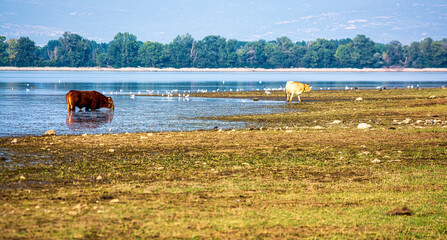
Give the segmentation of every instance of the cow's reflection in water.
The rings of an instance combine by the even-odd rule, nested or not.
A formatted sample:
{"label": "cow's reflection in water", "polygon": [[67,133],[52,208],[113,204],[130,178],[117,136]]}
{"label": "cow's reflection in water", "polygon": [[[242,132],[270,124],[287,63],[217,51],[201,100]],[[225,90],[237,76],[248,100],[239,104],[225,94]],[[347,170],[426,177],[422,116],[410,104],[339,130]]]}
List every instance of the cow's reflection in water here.
{"label": "cow's reflection in water", "polygon": [[80,129],[94,129],[105,125],[112,122],[113,118],[114,111],[110,111],[89,111],[81,112],[69,111],[67,115],[66,123],[69,129],[73,130]]}

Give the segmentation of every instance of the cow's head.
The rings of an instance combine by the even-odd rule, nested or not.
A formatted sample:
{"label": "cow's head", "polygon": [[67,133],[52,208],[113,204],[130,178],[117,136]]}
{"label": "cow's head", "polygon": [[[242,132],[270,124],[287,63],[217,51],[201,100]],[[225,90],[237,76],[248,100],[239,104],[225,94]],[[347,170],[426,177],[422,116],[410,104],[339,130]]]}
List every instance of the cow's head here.
{"label": "cow's head", "polygon": [[310,87],[309,83],[306,83],[304,86],[304,92],[310,92],[311,91],[311,87]]}
{"label": "cow's head", "polygon": [[113,101],[111,97],[108,97],[107,100],[107,108],[114,110],[112,109],[114,109],[114,105]]}

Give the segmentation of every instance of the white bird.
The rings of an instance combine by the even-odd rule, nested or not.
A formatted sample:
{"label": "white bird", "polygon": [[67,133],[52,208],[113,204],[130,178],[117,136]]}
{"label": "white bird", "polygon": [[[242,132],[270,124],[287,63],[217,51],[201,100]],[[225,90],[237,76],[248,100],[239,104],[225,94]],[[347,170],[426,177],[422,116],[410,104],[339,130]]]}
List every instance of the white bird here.
{"label": "white bird", "polygon": [[131,99],[135,99],[135,94],[131,94],[130,97]]}
{"label": "white bird", "polygon": [[265,92],[268,96],[269,95],[272,93],[268,90],[265,90]]}

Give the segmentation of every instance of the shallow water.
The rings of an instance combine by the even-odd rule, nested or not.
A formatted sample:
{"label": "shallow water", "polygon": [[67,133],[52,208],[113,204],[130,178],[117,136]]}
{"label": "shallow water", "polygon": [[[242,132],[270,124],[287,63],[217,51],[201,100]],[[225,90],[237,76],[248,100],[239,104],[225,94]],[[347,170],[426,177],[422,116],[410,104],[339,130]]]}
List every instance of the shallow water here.
{"label": "shallow water", "polygon": [[[57,134],[82,134],[164,131],[182,131],[202,129],[213,129],[216,125],[220,128],[240,128],[246,125],[241,122],[227,122],[204,120],[200,117],[227,115],[268,113],[283,110],[283,108],[271,108],[267,106],[283,106],[285,102],[267,101],[254,102],[248,99],[228,99],[186,98],[182,96],[199,91],[249,91],[267,89],[281,89],[288,80],[310,82],[313,90],[328,89],[342,89],[346,87],[373,88],[380,86],[401,88],[410,87],[439,87],[447,84],[447,73],[212,73],[102,72],[0,72],[0,136],[42,135],[46,130],[54,129]],[[95,90],[113,98],[116,109],[112,112],[106,109],[90,112],[76,112],[68,115],[65,95],[70,89],[83,90]],[[174,96],[170,97],[137,96],[131,99],[130,94],[165,94],[170,91]]]}

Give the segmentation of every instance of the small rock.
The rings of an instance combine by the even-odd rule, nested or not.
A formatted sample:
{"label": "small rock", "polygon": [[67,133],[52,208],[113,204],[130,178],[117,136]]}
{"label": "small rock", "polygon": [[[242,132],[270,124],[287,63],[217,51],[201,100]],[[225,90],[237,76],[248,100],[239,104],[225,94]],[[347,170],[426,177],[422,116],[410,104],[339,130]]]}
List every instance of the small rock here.
{"label": "small rock", "polygon": [[74,216],[78,214],[78,212],[76,211],[68,211],[67,213],[70,215]]}
{"label": "small rock", "polygon": [[96,180],[102,180],[103,179],[101,175],[98,175],[96,178]]}
{"label": "small rock", "polygon": [[82,136],[85,137],[88,135],[85,133],[83,133]]}
{"label": "small rock", "polygon": [[322,126],[318,126],[318,125],[312,128],[319,130],[324,129]]}
{"label": "small rock", "polygon": [[22,175],[18,178],[21,180],[25,180],[26,178],[26,177]]}
{"label": "small rock", "polygon": [[330,124],[339,124],[343,122],[340,120],[335,120]]}
{"label": "small rock", "polygon": [[366,129],[371,128],[371,125],[366,123],[362,123],[358,124],[357,128],[360,129]]}
{"label": "small rock", "polygon": [[10,142],[14,144],[18,142],[18,140],[19,139],[15,138]]}
{"label": "small rock", "polygon": [[253,101],[258,101],[260,99],[256,98],[253,98]]}
{"label": "small rock", "polygon": [[390,160],[387,162],[401,162],[401,160],[396,159],[394,160]]}
{"label": "small rock", "polygon": [[119,201],[119,199],[114,199],[110,200],[110,203],[118,203]]}
{"label": "small rock", "polygon": [[409,118],[406,119],[401,122],[404,124],[409,124],[411,121],[411,119]]}
{"label": "small rock", "polygon": [[363,101],[363,98],[361,97],[359,97],[354,100],[356,101]]}
{"label": "small rock", "polygon": [[375,159],[370,162],[372,163],[381,163],[382,161],[378,159]]}
{"label": "small rock", "polygon": [[371,153],[368,151],[363,151],[358,155],[368,155]]}
{"label": "small rock", "polygon": [[56,135],[55,130],[49,130],[45,132],[44,135]]}
{"label": "small rock", "polygon": [[155,134],[152,133],[148,133],[147,136],[153,136]]}
{"label": "small rock", "polygon": [[114,149],[109,149],[108,151],[112,153],[116,152],[115,151]]}
{"label": "small rock", "polygon": [[434,95],[432,95],[428,98],[433,99],[437,97]]}

